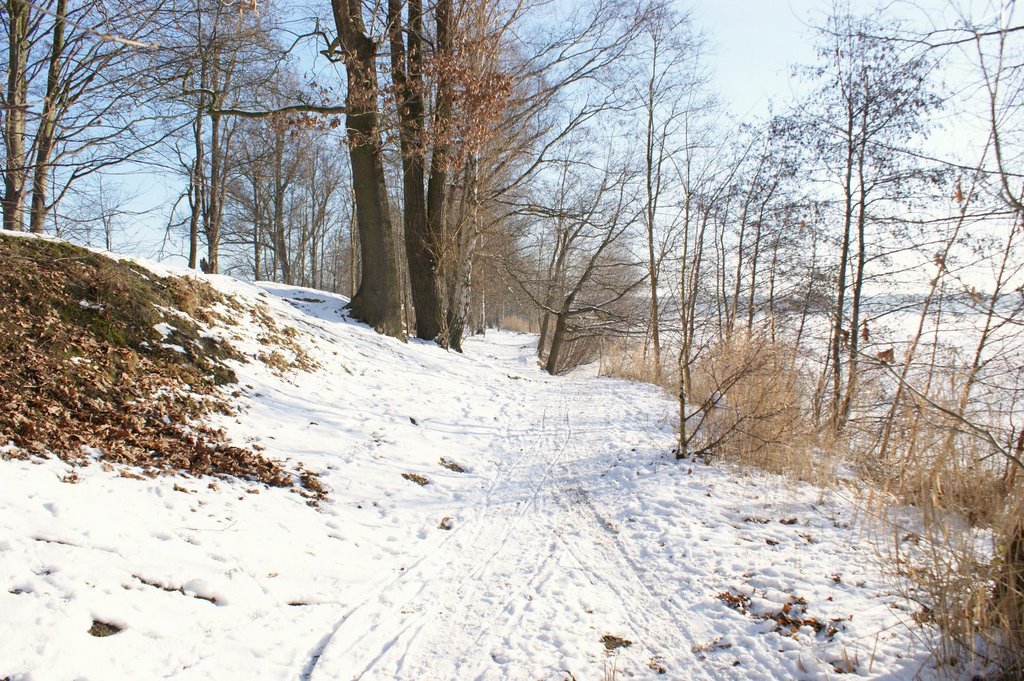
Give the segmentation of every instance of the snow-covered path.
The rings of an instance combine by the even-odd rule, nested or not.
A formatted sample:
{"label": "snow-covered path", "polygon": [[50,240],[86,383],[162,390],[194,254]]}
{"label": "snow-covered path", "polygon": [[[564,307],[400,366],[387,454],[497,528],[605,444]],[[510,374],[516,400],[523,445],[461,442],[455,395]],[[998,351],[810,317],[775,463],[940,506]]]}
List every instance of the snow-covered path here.
{"label": "snow-covered path", "polygon": [[[351,671],[356,678],[473,679],[539,678],[551,673],[594,668],[601,636],[611,633],[635,642],[637,656],[666,661],[678,670],[692,654],[687,643],[702,638],[690,630],[684,608],[674,602],[673,590],[644,570],[617,537],[618,529],[598,511],[608,494],[621,495],[619,485],[601,485],[601,478],[623,458],[623,436],[643,437],[651,427],[633,391],[609,390],[610,385],[597,381],[545,380],[530,400],[541,408],[506,414],[498,459],[505,462],[467,516],[445,541],[345,616],[312,668],[312,679],[336,679]],[[506,359],[521,362],[533,352],[521,337],[503,336],[496,340]],[[688,678],[709,678],[697,668]],[[615,623],[607,632],[601,628],[601,621]],[[603,405],[596,419],[594,404]]]}
{"label": "snow-covered path", "polygon": [[[726,469],[673,461],[673,402],[655,387],[609,379],[545,376],[535,364],[532,337],[502,332],[471,340],[463,357],[424,343],[397,344],[345,319],[339,296],[270,284],[257,288],[220,277],[215,284],[247,305],[263,305],[279,326],[294,328],[316,370],[280,372],[258,361],[239,365],[238,414],[221,419],[234,440],[319,473],[332,494],[319,510],[285,490],[256,488],[241,481],[128,477],[94,466],[72,472],[61,461],[0,461],[0,649],[0,679],[233,679],[386,680],[825,679],[847,670],[874,679],[912,679],[927,659],[922,632],[906,626],[913,606],[894,596],[845,499],[770,476],[745,476]],[[265,350],[255,320],[217,331],[252,358]],[[102,639],[88,633],[93,621],[113,624],[122,631]]]}

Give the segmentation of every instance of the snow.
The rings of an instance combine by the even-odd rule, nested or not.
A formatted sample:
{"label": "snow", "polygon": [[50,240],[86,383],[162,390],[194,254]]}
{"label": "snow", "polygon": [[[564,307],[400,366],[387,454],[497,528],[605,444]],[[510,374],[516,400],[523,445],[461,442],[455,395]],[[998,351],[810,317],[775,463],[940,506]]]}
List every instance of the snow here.
{"label": "snow", "polygon": [[[896,596],[856,516],[855,498],[766,476],[672,460],[674,403],[653,386],[581,375],[551,378],[537,368],[531,336],[500,332],[469,340],[463,356],[420,342],[398,343],[346,318],[341,296],[276,284],[249,285],[224,277],[207,277],[240,307],[219,310],[239,323],[205,329],[257,358],[264,331],[246,311],[264,305],[280,328],[292,328],[315,370],[282,372],[259,362],[232,363],[239,379],[236,415],[217,417],[236,443],[262,449],[264,455],[317,472],[331,495],[318,509],[297,494],[236,480],[138,477],[129,469],[74,468],[58,460],[0,461],[0,679],[576,679],[615,678],[724,679],[827,679],[848,663],[866,679],[931,678],[926,643],[932,633],[910,621],[915,607]],[[836,626],[832,637],[806,626],[794,633],[769,618],[790,603],[791,611]],[[102,639],[88,634],[94,619],[122,629]],[[601,640],[608,634],[632,642],[609,653]],[[746,613],[729,606],[725,594],[750,598]]]}
{"label": "snow", "polygon": [[165,339],[171,336],[177,329],[168,323],[162,322],[157,324],[153,327],[161,336],[161,337]]}

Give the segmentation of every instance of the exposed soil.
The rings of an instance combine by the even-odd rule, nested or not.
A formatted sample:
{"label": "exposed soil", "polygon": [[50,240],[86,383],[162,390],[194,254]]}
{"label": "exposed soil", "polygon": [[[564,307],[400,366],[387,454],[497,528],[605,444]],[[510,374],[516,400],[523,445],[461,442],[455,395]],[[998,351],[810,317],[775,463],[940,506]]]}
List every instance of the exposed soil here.
{"label": "exposed soil", "polygon": [[95,637],[106,637],[111,636],[121,631],[121,628],[115,625],[95,620],[94,620],[88,632],[91,635]]}

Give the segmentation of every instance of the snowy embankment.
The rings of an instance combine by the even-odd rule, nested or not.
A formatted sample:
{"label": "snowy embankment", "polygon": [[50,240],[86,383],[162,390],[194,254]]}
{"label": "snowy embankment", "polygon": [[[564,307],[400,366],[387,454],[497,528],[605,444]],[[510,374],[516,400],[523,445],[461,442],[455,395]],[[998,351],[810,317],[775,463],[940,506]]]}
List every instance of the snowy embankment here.
{"label": "snowy embankment", "polygon": [[[261,302],[280,327],[292,327],[315,369],[282,373],[262,362],[232,363],[241,383],[233,401],[239,413],[220,422],[235,443],[319,474],[330,495],[317,509],[289,490],[222,479],[169,477],[134,479],[97,465],[73,469],[59,460],[0,460],[0,679],[577,679],[625,678],[746,679],[832,678],[840,669],[875,679],[911,679],[928,658],[918,632],[906,627],[913,608],[892,595],[864,535],[851,527],[853,511],[842,498],[767,476],[744,477],[725,469],[671,460],[673,403],[651,386],[605,379],[548,377],[535,366],[532,337],[500,332],[468,341],[466,355],[446,353],[430,344],[394,342],[344,318],[342,297],[267,283],[261,289],[220,277],[209,281],[251,306]],[[259,314],[216,331],[250,358],[259,354]]]}

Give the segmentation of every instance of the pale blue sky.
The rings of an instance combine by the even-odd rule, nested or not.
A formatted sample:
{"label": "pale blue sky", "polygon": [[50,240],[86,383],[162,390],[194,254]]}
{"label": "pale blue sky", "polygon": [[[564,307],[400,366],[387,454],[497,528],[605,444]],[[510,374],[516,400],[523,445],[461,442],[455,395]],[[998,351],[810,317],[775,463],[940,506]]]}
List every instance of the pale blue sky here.
{"label": "pale blue sky", "polygon": [[[769,98],[782,103],[790,94],[790,65],[814,63],[813,26],[822,24],[833,8],[832,0],[681,0],[681,6],[690,7],[696,27],[706,34],[711,52],[707,57],[716,74],[712,85],[732,106],[734,113],[743,119],[748,111],[763,112]],[[868,12],[883,4],[887,13],[904,21],[911,27],[923,31],[956,26],[960,11],[968,13],[974,21],[982,22],[1014,4],[1013,0],[847,0],[854,12]]]}
{"label": "pale blue sky", "polygon": [[770,98],[780,102],[787,99],[790,93],[789,76],[790,66],[795,63],[810,63],[814,57],[808,20],[824,18],[831,6],[831,0],[699,0],[691,5],[695,26],[704,32],[709,48],[707,59],[714,73],[712,86],[737,117],[745,120],[751,114],[765,114]]}
{"label": "pale blue sky", "polygon": [[[704,33],[708,43],[707,64],[714,75],[710,85],[737,120],[748,121],[767,114],[770,102],[774,102],[776,111],[783,111],[793,99],[800,84],[789,77],[793,64],[809,65],[815,62],[813,26],[822,24],[833,9],[832,0],[680,0],[680,6],[690,7],[696,28]],[[967,163],[976,163],[978,142],[984,138],[988,127],[977,122],[978,90],[971,85],[979,76],[970,44],[961,51],[936,52],[942,63],[942,78],[947,88],[958,92],[934,118],[935,124],[943,127],[945,134],[931,136],[926,146],[934,153],[944,157],[952,155]],[[1021,23],[1012,13],[1014,0],[835,0],[841,7],[846,1],[854,11],[866,13],[884,3],[886,13],[903,21],[907,27],[923,32],[957,26],[962,14],[973,23],[984,24],[1001,15],[1013,24]]]}

